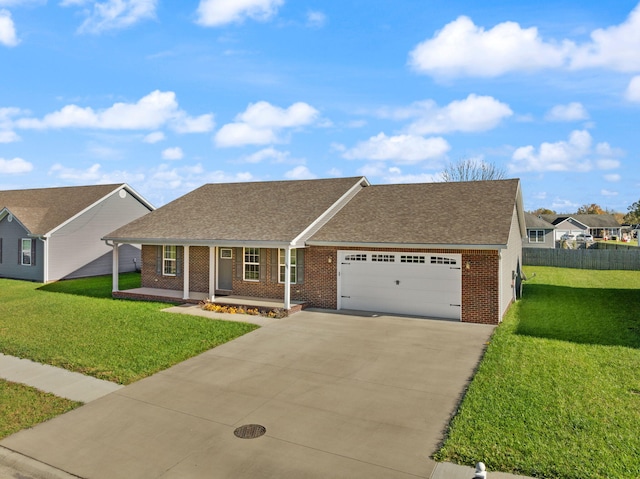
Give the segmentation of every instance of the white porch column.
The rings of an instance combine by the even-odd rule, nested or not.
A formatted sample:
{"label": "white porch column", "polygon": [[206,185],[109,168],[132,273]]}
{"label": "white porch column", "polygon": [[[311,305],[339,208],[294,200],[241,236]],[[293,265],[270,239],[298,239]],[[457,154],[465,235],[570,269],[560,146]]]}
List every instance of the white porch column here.
{"label": "white porch column", "polygon": [[112,292],[116,292],[119,291],[119,253],[118,244],[114,242],[113,246],[112,259]]}
{"label": "white porch column", "polygon": [[210,245],[209,250],[209,298],[212,303],[215,299],[216,279],[216,247]]}
{"label": "white porch column", "polygon": [[290,272],[291,270],[291,249],[288,245],[285,249],[285,272],[284,295],[284,309],[289,310],[291,306],[290,294],[291,278]]}
{"label": "white porch column", "polygon": [[183,256],[183,299],[188,300],[189,298],[189,291],[190,287],[189,280],[189,246],[185,245],[183,248],[184,251]]}

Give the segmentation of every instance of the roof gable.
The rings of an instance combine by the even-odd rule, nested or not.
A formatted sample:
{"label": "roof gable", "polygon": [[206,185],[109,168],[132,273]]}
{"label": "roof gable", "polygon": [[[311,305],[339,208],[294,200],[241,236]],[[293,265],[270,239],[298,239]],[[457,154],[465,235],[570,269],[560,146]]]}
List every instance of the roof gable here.
{"label": "roof gable", "polygon": [[527,229],[555,229],[554,225],[542,218],[535,215],[529,213],[525,213],[525,217],[526,225]]}
{"label": "roof gable", "polygon": [[371,186],[362,190],[331,220],[310,239],[309,244],[334,243],[365,243],[455,245],[507,245],[515,208],[519,205],[521,211],[519,180],[508,180],[387,185]]}
{"label": "roof gable", "polygon": [[125,185],[119,184],[83,186],[0,191],[0,208],[10,212],[27,230],[32,235],[45,235],[109,194]]}
{"label": "roof gable", "polygon": [[368,182],[362,177],[332,179],[233,183],[207,184],[185,195],[105,236],[105,239],[135,242],[179,242],[217,241],[238,242],[291,242],[304,232],[352,189]]}

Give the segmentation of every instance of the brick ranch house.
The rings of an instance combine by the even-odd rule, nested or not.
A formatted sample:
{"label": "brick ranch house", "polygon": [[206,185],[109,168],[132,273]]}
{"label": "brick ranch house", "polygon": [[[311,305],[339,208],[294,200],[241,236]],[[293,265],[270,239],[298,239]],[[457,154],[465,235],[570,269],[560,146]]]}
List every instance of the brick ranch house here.
{"label": "brick ranch house", "polygon": [[113,276],[113,297],[153,299],[167,297],[167,291],[178,292],[183,301],[193,301],[202,298],[223,302],[225,296],[260,298],[280,298],[286,310],[299,303],[309,307],[383,312],[497,325],[519,292],[522,245],[526,233],[520,183],[517,179],[473,182],[373,185],[364,177],[313,180],[207,184],[103,237],[113,244],[115,262],[119,245],[137,244],[142,246],[142,289],[119,291],[117,272]]}

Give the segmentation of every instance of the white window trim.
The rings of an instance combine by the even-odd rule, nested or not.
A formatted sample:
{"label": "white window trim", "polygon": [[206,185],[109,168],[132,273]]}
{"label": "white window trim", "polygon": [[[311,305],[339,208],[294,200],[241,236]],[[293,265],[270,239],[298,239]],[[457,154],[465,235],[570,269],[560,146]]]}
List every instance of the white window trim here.
{"label": "white window trim", "polygon": [[[279,249],[278,252],[279,263],[278,274],[278,282],[284,285],[285,281],[283,278],[284,269],[286,269],[285,260],[285,249]],[[291,256],[290,274],[293,273],[293,280],[290,281],[290,284],[297,284],[297,262],[296,258],[297,256],[297,252],[295,248],[294,248],[290,250],[291,252],[290,258]]]}
{"label": "white window trim", "polygon": [[[26,266],[32,266],[32,243],[33,239],[29,238],[21,238],[21,265]],[[27,251],[27,255],[29,259],[29,263],[25,262],[25,250]],[[29,245],[27,249],[25,249],[25,242],[28,242],[28,246]]]}
{"label": "white window trim", "polygon": [[[163,245],[162,266],[162,275],[165,276],[173,277],[177,276],[177,246],[173,245]],[[175,256],[174,258],[167,258],[167,248],[174,248]],[[167,273],[167,267],[169,263],[173,263],[173,273]]]}
{"label": "white window trim", "polygon": [[[255,248],[251,247],[249,248],[245,247],[243,250],[243,280],[251,282],[260,282],[260,248]],[[255,273],[257,274],[257,278],[247,278],[247,265],[252,265],[256,267]],[[255,250],[255,253],[249,253],[253,256],[257,256],[257,262],[247,262],[247,250]]]}
{"label": "white window trim", "polygon": [[[543,229],[539,229],[535,230],[530,230],[529,235],[529,243],[544,243],[545,241],[545,234]],[[536,232],[535,238],[536,239],[532,238],[532,233]]]}

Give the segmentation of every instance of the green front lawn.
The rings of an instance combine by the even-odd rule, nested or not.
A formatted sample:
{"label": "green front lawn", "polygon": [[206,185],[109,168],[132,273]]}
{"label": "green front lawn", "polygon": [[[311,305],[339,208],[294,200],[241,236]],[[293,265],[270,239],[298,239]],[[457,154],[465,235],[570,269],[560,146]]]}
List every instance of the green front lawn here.
{"label": "green front lawn", "polygon": [[[255,329],[256,325],[224,321],[216,321],[201,317],[161,312],[168,304],[117,300],[111,299],[111,276],[95,278],[64,281],[46,285],[14,280],[0,279],[0,352],[68,369],[123,384],[128,384],[251,331]],[[120,275],[121,289],[139,286],[139,274]]]}
{"label": "green front lawn", "polygon": [[525,271],[531,278],[525,283],[524,299],[511,308],[503,324],[498,327],[449,431],[448,437],[435,459],[470,465],[478,461],[485,462],[489,471],[507,471],[535,477],[573,479],[593,478],[624,479],[640,477],[640,327],[640,271],[598,271],[529,266]]}
{"label": "green front lawn", "polygon": [[42,392],[30,387],[0,380],[0,439],[23,429],[34,426],[39,423],[47,420],[81,405],[80,403],[61,398],[51,394]]}

